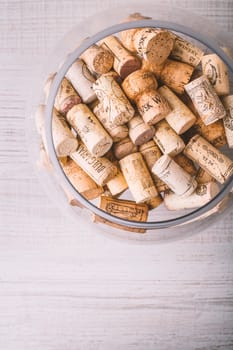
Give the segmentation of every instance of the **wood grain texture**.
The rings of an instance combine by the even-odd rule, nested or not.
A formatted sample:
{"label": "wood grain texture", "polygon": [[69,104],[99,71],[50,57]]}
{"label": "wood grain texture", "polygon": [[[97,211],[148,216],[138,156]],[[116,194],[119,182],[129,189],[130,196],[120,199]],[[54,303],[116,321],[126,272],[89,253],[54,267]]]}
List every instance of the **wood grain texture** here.
{"label": "wood grain texture", "polygon": [[[163,244],[143,244],[109,239],[89,226],[80,227],[79,223],[68,219],[65,210],[61,211],[48,197],[39,181],[29,160],[27,137],[25,129],[28,85],[38,73],[38,66],[61,37],[78,21],[97,11],[124,4],[124,1],[96,0],[33,1],[1,0],[0,5],[0,207],[0,350],[19,350],[119,350],[191,350],[229,350],[233,349],[233,212],[224,220],[209,229],[179,241]],[[168,5],[185,7],[207,16],[229,31],[233,31],[233,1],[167,0]]]}

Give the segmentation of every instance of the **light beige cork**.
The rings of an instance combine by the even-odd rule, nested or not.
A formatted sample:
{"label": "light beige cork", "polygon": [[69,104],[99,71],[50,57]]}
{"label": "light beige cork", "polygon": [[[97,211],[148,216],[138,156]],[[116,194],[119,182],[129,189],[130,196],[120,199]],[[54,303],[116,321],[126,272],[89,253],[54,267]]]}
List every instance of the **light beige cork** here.
{"label": "light beige cork", "polygon": [[72,65],[69,69],[66,74],[66,77],[71,83],[80,96],[84,104],[85,103],[89,103],[93,102],[96,98],[96,96],[93,90],[92,86],[95,81],[95,77],[91,74],[83,60],[79,59],[77,59]]}
{"label": "light beige cork", "polygon": [[120,166],[123,174],[129,187],[131,193],[137,203],[145,202],[152,199],[158,195],[158,193],[146,164],[143,159],[141,153],[137,152],[138,153],[133,153],[125,157],[119,161]]}
{"label": "light beige cork", "polygon": [[195,122],[196,121],[196,117],[188,107],[171,91],[168,87],[164,85],[158,89],[159,93],[169,101],[169,105],[171,106],[172,110],[165,118],[166,120],[173,129],[178,135],[182,134],[188,130]]}
{"label": "light beige cork", "polygon": [[227,67],[223,61],[222,61],[218,55],[214,54],[210,54],[203,56],[201,61],[203,74],[206,75],[218,96],[227,95],[230,93],[230,87],[229,82],[228,71]]}
{"label": "light beige cork", "polygon": [[191,78],[192,74],[194,70],[194,67],[186,63],[175,61],[170,59],[166,61],[162,71],[160,75],[160,78],[163,83],[176,93],[179,94],[183,94],[185,85],[188,84]]}
{"label": "light beige cork", "polygon": [[98,158],[90,153],[84,144],[80,143],[78,150],[70,155],[71,158],[100,186],[104,185],[114,177],[117,173],[117,167],[105,157],[100,157]]}
{"label": "light beige cork", "polygon": [[226,109],[227,113],[225,117],[223,119],[223,123],[225,131],[228,146],[233,149],[233,95],[231,95],[223,98],[223,103]]}
{"label": "light beige cork", "polygon": [[84,104],[80,104],[75,106],[69,111],[67,115],[67,119],[70,124],[77,132],[79,136],[82,140],[91,154],[95,155],[96,157],[100,157],[107,153],[111,147],[113,143],[112,139],[96,117],[88,107],[88,106]]}
{"label": "light beige cork", "polygon": [[113,68],[121,77],[123,79],[128,75],[134,71],[140,69],[141,65],[141,62],[139,58],[135,55],[126,49],[118,38],[114,36],[110,36],[105,38],[101,41],[101,46],[106,49],[110,51],[113,54],[114,58]]}
{"label": "light beige cork", "polygon": [[137,97],[136,102],[136,103],[138,110],[144,121],[146,123],[150,125],[154,125],[155,124],[166,117],[171,111],[172,110],[168,102],[158,91],[152,90],[148,90],[143,93]]}
{"label": "light beige cork", "polygon": [[197,183],[193,177],[182,168],[168,155],[164,155],[157,160],[152,169],[153,174],[154,173],[169,186],[170,189],[179,196],[182,196],[186,197],[192,194],[197,187]]}
{"label": "light beige cork", "polygon": [[169,189],[169,188],[158,176],[153,173],[152,174],[152,170],[153,166],[158,159],[162,156],[162,152],[161,151],[157,145],[153,140],[150,141],[144,144],[139,147],[139,150],[142,155],[145,162],[148,168],[149,169],[153,180],[159,193],[163,192]]}
{"label": "light beige cork", "polygon": [[121,159],[130,154],[133,153],[137,152],[138,148],[132,141],[129,137],[126,138],[121,140],[113,144],[113,153],[118,160]]}
{"label": "light beige cork", "polygon": [[129,132],[127,125],[116,125],[111,121],[109,119],[109,114],[104,108],[103,104],[100,101],[93,109],[94,114],[96,115],[98,119],[112,138],[113,142],[117,142],[127,137]]}
{"label": "light beige cork", "polygon": [[204,54],[204,51],[192,43],[179,36],[176,35],[175,38],[174,42],[174,46],[170,55],[172,59],[186,63],[194,67],[196,67],[200,62]]}
{"label": "light beige cork", "polygon": [[210,174],[215,179],[222,184],[233,174],[233,161],[212,145],[200,135],[195,135],[189,142],[186,146],[184,150],[184,154],[188,157],[194,161],[202,168]]}
{"label": "light beige cork", "polygon": [[[120,194],[124,192],[128,187],[128,185],[119,167],[117,173],[114,178],[107,182],[106,186],[107,186],[112,196],[115,196]],[[116,162],[115,165],[117,166]]]}
{"label": "light beige cork", "polygon": [[62,166],[64,172],[68,178],[71,183],[78,192],[87,199],[90,200],[94,199],[100,196],[103,192],[103,188],[95,183],[95,181],[77,164],[71,159],[69,159],[66,164]]}
{"label": "light beige cork", "polygon": [[159,79],[161,75],[161,73],[163,69],[166,62],[166,59],[163,63],[159,64],[154,63],[156,62],[152,62],[154,61],[150,62],[146,61],[148,60],[142,59],[142,64],[141,69],[142,69],[146,71],[150,71],[151,72],[155,75],[156,79]]}
{"label": "light beige cork", "polygon": [[142,145],[142,144],[147,142],[152,139],[155,133],[155,131],[154,127],[149,125],[145,123],[141,117],[142,116],[136,115],[128,122],[129,130],[129,136],[133,143],[138,146]]}
{"label": "light beige cork", "polygon": [[219,189],[218,185],[214,182],[209,182],[209,183],[198,185],[196,189],[190,196],[186,197],[179,196],[173,192],[169,192],[165,193],[164,200],[165,207],[169,210],[177,210],[192,209],[196,208],[201,207],[206,204],[212,199],[216,196],[219,191]]}
{"label": "light beige cork", "polygon": [[102,75],[101,77],[97,79],[95,83],[93,84],[93,88],[99,100],[102,104],[104,110],[108,115],[108,120],[116,125],[121,125],[126,123],[133,117],[135,113],[134,109],[127,98],[123,91],[114,79],[113,77],[109,76]]}
{"label": "light beige cork", "polygon": [[202,76],[192,81],[185,86],[185,90],[191,99],[198,113],[202,119],[206,126],[226,116],[226,112],[219,98],[211,84],[206,76],[202,75]]}
{"label": "light beige cork", "polygon": [[135,100],[136,97],[141,94],[146,90],[156,90],[158,86],[157,80],[152,72],[143,70],[143,68],[132,73],[125,78],[122,84],[122,87],[124,91],[128,98]]}
{"label": "light beige cork", "polygon": [[154,63],[160,65],[166,60],[170,53],[172,49],[174,44],[174,40],[172,36],[169,31],[163,29],[151,28],[143,28],[135,32],[133,39],[135,48],[139,55],[146,60]]}
{"label": "light beige cork", "polygon": [[167,122],[166,120],[162,120],[156,124],[155,127],[155,131],[154,140],[161,150],[163,154],[166,154],[172,156],[172,157],[183,151],[185,145],[182,139],[171,127]]}
{"label": "light beige cork", "polygon": [[104,48],[97,45],[98,44],[92,44],[94,45],[90,46],[87,50],[82,53],[80,57],[86,64],[90,70],[97,74],[103,74],[109,72],[113,66],[114,58],[110,51],[109,50],[105,50]]}
{"label": "light beige cork", "polygon": [[[56,97],[55,96],[54,106],[58,111],[60,113],[65,115],[73,106],[78,104],[81,103],[81,98],[73,87],[69,80],[65,78],[63,78],[59,87],[58,90]],[[44,87],[45,97],[46,95],[46,102],[48,97],[52,83],[54,79],[55,75],[53,75],[48,78]]]}

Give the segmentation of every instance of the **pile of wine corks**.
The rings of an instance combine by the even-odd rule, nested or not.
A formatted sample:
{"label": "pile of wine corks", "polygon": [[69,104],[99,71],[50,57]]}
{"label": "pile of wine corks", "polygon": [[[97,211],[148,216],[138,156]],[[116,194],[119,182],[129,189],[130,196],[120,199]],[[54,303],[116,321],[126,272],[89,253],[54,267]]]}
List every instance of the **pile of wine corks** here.
{"label": "pile of wine corks", "polygon": [[[169,210],[178,210],[197,208],[207,203],[219,192],[219,184],[223,184],[233,175],[233,162],[221,149],[222,147],[233,148],[233,97],[230,92],[227,66],[215,53],[205,53],[203,49],[170,31],[157,28],[134,28],[106,38],[88,48],[70,67],[61,83],[55,100],[52,118],[53,140],[56,153],[65,174],[76,190],[88,200],[92,200],[103,210],[112,215],[131,221],[146,222],[150,210],[155,211],[154,218],[158,207],[163,204]],[[37,128],[42,140],[41,157],[46,167],[50,164],[44,129],[45,122],[44,105],[40,105],[36,113]],[[144,229],[136,229],[113,223],[94,214],[94,222],[102,222],[131,231],[144,232]],[[51,75],[45,85],[45,104],[53,81],[55,75]],[[132,21],[146,17],[134,13],[125,20]],[[72,198],[65,190],[72,205],[80,205],[77,199]]]}

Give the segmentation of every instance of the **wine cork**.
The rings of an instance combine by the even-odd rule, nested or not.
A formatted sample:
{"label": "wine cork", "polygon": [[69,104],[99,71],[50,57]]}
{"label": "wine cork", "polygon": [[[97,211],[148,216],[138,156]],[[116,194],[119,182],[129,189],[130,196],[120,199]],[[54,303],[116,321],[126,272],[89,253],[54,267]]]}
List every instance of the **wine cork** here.
{"label": "wine cork", "polygon": [[184,154],[188,157],[194,161],[202,168],[206,171],[214,178],[222,184],[233,174],[233,161],[230,159],[219,150],[217,149],[206,140],[202,137],[196,134],[189,142],[186,146],[184,150]]}
{"label": "wine cork", "polygon": [[143,68],[132,73],[126,77],[122,84],[122,87],[127,97],[133,100],[139,95],[145,91],[146,90],[156,90],[158,86],[157,80],[152,72],[143,70]]}
{"label": "wine cork", "polygon": [[[107,186],[112,196],[115,196],[120,194],[124,192],[128,187],[128,185],[120,169],[118,167],[117,175],[116,173],[115,177],[108,182],[107,182],[106,186]],[[115,164],[117,167],[116,163]]]}
{"label": "wine cork", "polygon": [[110,72],[105,73],[105,76],[109,76],[113,78],[119,85],[121,85],[123,80],[117,72],[113,70],[108,71]]}
{"label": "wine cork", "polygon": [[166,120],[161,120],[160,122],[155,125],[155,131],[154,140],[161,150],[163,154],[168,154],[166,155],[174,156],[181,152],[184,149],[185,145],[181,137],[178,135],[176,133],[170,126],[167,122]]}
{"label": "wine cork", "polygon": [[95,81],[95,79],[91,74],[86,65],[81,59],[77,59],[72,65],[69,69],[66,74],[67,79],[71,82],[73,86],[80,96],[83,102],[86,103],[90,103],[96,99],[96,96],[93,90],[92,86]]}
{"label": "wine cork", "polygon": [[223,123],[228,146],[231,148],[233,148],[233,95],[231,95],[224,98],[223,99],[223,103],[226,109],[227,113],[225,117],[223,119]]}
{"label": "wine cork", "polygon": [[159,65],[152,61],[153,62],[149,62],[146,60],[142,59],[142,64],[141,69],[146,70],[144,71],[149,71],[153,73],[157,79],[159,79],[161,75],[161,73],[163,69],[166,62],[166,61],[160,64]]}
{"label": "wine cork", "polygon": [[195,80],[194,80],[185,86],[185,90],[191,99],[198,113],[202,119],[206,126],[226,116],[226,112],[219,98],[213,88],[207,77],[203,75]]}
{"label": "wine cork", "polygon": [[225,64],[220,58],[218,55],[214,54],[211,54],[203,56],[201,61],[203,74],[208,78],[214,89],[216,93],[220,96],[229,94],[230,90],[227,66]]}
{"label": "wine cork", "polygon": [[169,101],[169,105],[171,106],[172,110],[165,118],[166,120],[173,129],[178,135],[182,134],[185,132],[195,123],[196,119],[195,115],[191,112],[189,108],[174,94],[169,88],[164,85],[158,89],[159,93]]}
{"label": "wine cork", "polygon": [[143,119],[138,115],[136,115],[130,120],[128,124],[129,128],[129,136],[133,143],[138,146],[142,145],[142,144],[147,142],[152,139],[155,133],[155,130],[153,126],[149,126],[148,124],[144,123]]}
{"label": "wine cork", "polygon": [[144,28],[138,30],[134,35],[133,40],[135,48],[141,57],[150,62],[154,62],[154,63],[159,65],[165,61],[169,55],[172,49],[174,44],[174,40],[171,34],[167,30],[154,28]]}
{"label": "wine cork", "polygon": [[197,187],[197,183],[195,179],[175,162],[171,157],[167,155],[163,155],[162,157],[157,160],[152,169],[152,171],[164,181],[168,185],[171,190],[179,196],[183,196],[186,197],[192,194]]}
{"label": "wine cork", "polygon": [[183,94],[184,92],[185,85],[189,83],[190,80],[193,72],[194,71],[194,67],[189,65],[189,64],[172,60],[170,60],[170,59],[166,61],[160,76],[160,78],[162,82],[176,93],[179,94]]}
{"label": "wine cork", "polygon": [[[54,108],[52,113],[52,129],[53,141],[56,153],[58,157],[64,157],[68,155],[73,152],[75,152],[78,146],[78,140],[74,136],[71,131],[66,121],[62,115]],[[48,154],[48,149],[46,140],[45,129],[45,105],[39,105],[37,109],[35,117],[36,117],[36,122],[38,131],[41,136],[44,145]]]}
{"label": "wine cork", "polygon": [[116,142],[120,141],[122,139],[126,138],[128,135],[129,130],[128,129],[127,125],[116,125],[111,121],[109,119],[109,114],[105,111],[102,103],[100,102],[94,107],[93,111],[96,116],[101,123],[112,138],[113,141]]}
{"label": "wine cork", "polygon": [[110,51],[103,48],[95,44],[91,45],[87,50],[82,53],[80,57],[86,64],[90,70],[98,74],[102,74],[106,73],[110,71],[113,65],[114,58]]}
{"label": "wine cork", "polygon": [[117,37],[113,36],[109,36],[109,37],[104,38],[101,44],[102,47],[108,50],[113,54],[114,58],[113,68],[121,77],[123,79],[128,75],[134,71],[140,69],[141,65],[141,62],[138,57],[130,52],[125,48]]}
{"label": "wine cork", "polygon": [[146,165],[141,154],[142,153],[137,152],[129,155],[120,160],[119,163],[123,174],[129,187],[131,193],[137,203],[145,202],[159,195],[154,184],[152,178]]}
{"label": "wine cork", "polygon": [[163,203],[163,199],[161,195],[159,193],[159,195],[145,202],[146,205],[147,203],[149,210],[152,210],[156,208]]}
{"label": "wine cork", "polygon": [[80,104],[75,106],[69,111],[67,115],[67,119],[71,126],[75,129],[85,145],[91,154],[95,155],[97,157],[101,157],[111,148],[112,144],[112,139],[92,112],[85,104]]}
{"label": "wine cork", "polygon": [[211,182],[215,182],[215,179],[207,172],[203,169],[201,168],[200,167],[197,173],[196,178],[195,178],[198,184],[205,184]]}
{"label": "wine cork", "polygon": [[[138,28],[132,28],[134,29],[130,29],[123,31],[120,32],[120,38],[123,44],[128,50],[132,51],[136,51],[134,44],[134,34],[140,29]],[[124,18],[123,22],[138,21],[136,20],[147,19],[151,19],[151,17],[149,17],[142,15],[139,13],[135,13],[130,15],[125,19]]]}
{"label": "wine cork", "polygon": [[97,79],[93,86],[95,92],[100,102],[102,103],[104,111],[108,114],[108,120],[117,125],[122,125],[126,123],[133,117],[135,112],[134,109],[125,95],[123,91],[120,87],[116,82],[113,77],[109,76],[102,75],[101,77]]}
{"label": "wine cork", "polygon": [[178,36],[175,36],[174,46],[173,48],[170,56],[175,60],[183,62],[195,67],[199,64],[204,54],[204,51],[192,43]]}
{"label": "wine cork", "polygon": [[171,111],[171,108],[167,100],[157,91],[153,90],[148,90],[150,91],[146,91],[136,98],[136,103],[138,110],[142,117],[145,123],[151,125],[155,124],[166,117]]}
{"label": "wine cork", "polygon": [[195,176],[197,174],[197,170],[192,160],[187,157],[182,153],[180,153],[174,157],[174,161],[188,173],[192,176]]}
{"label": "wine cork", "polygon": [[[73,106],[78,104],[81,103],[81,99],[72,85],[67,78],[63,78],[59,87],[58,90],[56,97],[55,96],[54,106],[58,111],[60,113],[65,115]],[[53,75],[48,78],[44,88],[45,95],[47,100],[53,80],[55,76],[56,75]]]}
{"label": "wine cork", "polygon": [[82,168],[71,159],[67,160],[67,164],[62,166],[64,172],[68,178],[71,183],[78,192],[87,199],[90,200],[94,199],[100,196],[103,192],[103,188],[96,184],[94,180],[87,174],[85,172]]}
{"label": "wine cork", "polygon": [[192,209],[200,207],[206,204],[212,199],[216,196],[219,190],[218,185],[214,182],[209,182],[209,183],[198,185],[196,189],[190,196],[186,197],[182,197],[172,192],[165,193],[164,200],[165,207],[169,210],[177,210]]}
{"label": "wine cork", "polygon": [[78,148],[78,150],[70,155],[71,158],[100,186],[104,185],[114,177],[117,173],[117,167],[108,160],[107,158],[103,157],[98,158],[90,153],[84,144],[81,143]]}
{"label": "wine cork", "polygon": [[187,142],[195,135],[198,134],[202,136],[214,146],[214,147],[219,148],[225,145],[226,145],[226,137],[224,128],[223,124],[223,120],[219,120],[209,125],[205,125],[201,118],[197,116],[196,122],[184,135],[184,141]]}
{"label": "wine cork", "polygon": [[142,145],[141,145],[139,149],[147,166],[150,171],[152,178],[159,193],[163,192],[169,189],[169,188],[158,176],[153,173],[152,172],[152,168],[155,163],[162,155],[161,151],[157,145],[153,140],[152,140],[148,142]]}
{"label": "wine cork", "polygon": [[132,141],[129,137],[119,141],[113,145],[113,153],[117,159],[121,159],[130,154],[133,153],[137,152],[138,148],[137,147]]}

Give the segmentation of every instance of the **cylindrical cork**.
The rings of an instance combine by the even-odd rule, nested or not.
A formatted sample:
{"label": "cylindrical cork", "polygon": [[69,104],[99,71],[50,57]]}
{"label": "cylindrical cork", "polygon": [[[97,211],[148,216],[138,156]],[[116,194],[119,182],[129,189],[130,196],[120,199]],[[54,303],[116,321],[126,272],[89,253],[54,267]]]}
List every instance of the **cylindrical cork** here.
{"label": "cylindrical cork", "polygon": [[111,138],[107,132],[103,127],[99,121],[88,107],[84,104],[80,104],[75,106],[69,111],[67,115],[67,119],[71,126],[75,129],[90,153],[98,157],[103,156],[111,147],[113,142]]}
{"label": "cylindrical cork", "polygon": [[143,70],[143,68],[132,73],[126,77],[122,84],[122,87],[125,93],[130,99],[134,100],[137,96],[141,94],[146,90],[156,90],[158,86],[157,80],[152,72]]}
{"label": "cylindrical cork", "polygon": [[90,200],[94,199],[100,196],[103,192],[103,188],[96,184],[96,182],[78,165],[71,159],[67,160],[67,164],[62,166],[64,172],[68,178],[71,183],[78,192],[87,199]]}
{"label": "cylindrical cork", "polygon": [[119,85],[121,85],[123,80],[117,72],[113,70],[111,70],[107,73],[105,73],[105,76],[109,76],[113,78]]}
{"label": "cylindrical cork", "polygon": [[138,148],[137,147],[132,141],[129,137],[126,138],[121,140],[113,144],[113,151],[114,155],[117,159],[121,159],[130,154],[133,153],[137,152]]}
{"label": "cylindrical cork", "polygon": [[192,112],[169,88],[164,85],[158,89],[159,93],[169,101],[169,105],[171,106],[172,110],[166,117],[166,120],[169,124],[175,131],[178,135],[182,134],[186,131],[195,123],[196,119],[195,115]]}
{"label": "cylindrical cork", "polygon": [[197,183],[194,178],[176,163],[171,157],[167,155],[163,155],[159,160],[158,159],[151,170],[164,181],[174,193],[178,194],[177,195],[186,197],[193,193],[197,186]]}
{"label": "cylindrical cork", "polygon": [[204,75],[192,81],[185,86],[185,90],[191,99],[193,103],[195,108],[205,124],[208,125],[226,116],[226,112],[220,100],[214,89],[206,76]]}
{"label": "cylindrical cork", "polygon": [[[78,140],[74,136],[71,131],[66,121],[62,115],[54,108],[52,116],[52,132],[54,145],[56,153],[58,157],[64,157],[68,155],[73,152],[75,152],[78,146]],[[46,150],[47,152],[47,145],[45,131],[45,105],[39,105],[36,112],[35,117],[36,119],[37,129],[41,137]]]}
{"label": "cylindrical cork", "polygon": [[233,174],[233,161],[225,155],[219,150],[217,149],[206,140],[202,137],[196,134],[189,142],[186,146],[184,150],[184,154],[191,159],[196,162],[199,166],[205,170],[218,181],[222,184]]}
{"label": "cylindrical cork", "polygon": [[159,195],[158,193],[148,169],[142,157],[141,153],[137,152],[129,155],[120,160],[119,163],[123,174],[129,187],[131,193],[137,203],[145,202]]}
{"label": "cylindrical cork", "polygon": [[127,125],[116,125],[111,121],[109,119],[109,115],[104,108],[101,102],[100,102],[94,107],[93,111],[96,116],[112,138],[114,142],[117,142],[127,137],[129,131]]}
{"label": "cylindrical cork", "polygon": [[194,71],[194,67],[189,65],[189,64],[172,60],[170,60],[170,59],[166,61],[160,76],[160,78],[162,82],[176,93],[179,94],[183,94],[184,92],[185,85],[189,83],[190,80],[193,72]]}
{"label": "cylindrical cork", "polygon": [[197,170],[192,160],[187,157],[182,153],[180,153],[174,157],[174,161],[188,173],[192,176],[195,176],[197,174]]}
{"label": "cylindrical cork", "polygon": [[78,148],[78,150],[70,155],[71,158],[100,186],[104,185],[114,177],[117,173],[117,167],[111,162],[106,158],[104,157],[97,158],[97,157],[92,155],[88,150],[85,145],[81,143]]}
{"label": "cylindrical cork", "polygon": [[230,87],[229,83],[228,72],[227,66],[225,64],[220,58],[218,55],[214,54],[211,54],[203,56],[201,61],[203,74],[208,78],[216,93],[220,96],[224,95],[228,95],[230,91]]}
{"label": "cylindrical cork", "polygon": [[163,119],[171,112],[171,108],[167,100],[157,91],[153,90],[148,90],[150,91],[146,91],[139,96],[137,97],[136,102],[138,110],[142,117],[145,122],[146,123],[150,125],[156,124],[158,122]]}
{"label": "cylindrical cork", "polygon": [[140,69],[141,65],[141,62],[138,57],[130,52],[125,48],[117,37],[113,36],[109,36],[109,37],[104,38],[101,44],[102,47],[108,50],[113,54],[114,58],[113,68],[122,78],[123,79],[128,75],[134,71]]}
{"label": "cylindrical cork", "polygon": [[153,62],[149,62],[146,60],[142,59],[142,64],[141,69],[146,70],[144,71],[149,71],[153,73],[157,79],[159,79],[162,71],[166,62],[165,60],[162,64],[159,64],[159,65]]}
{"label": "cylindrical cork", "polygon": [[133,143],[138,146],[142,145],[142,144],[147,142],[152,139],[155,133],[155,130],[153,126],[150,126],[144,122],[140,115],[136,115],[130,120],[128,124],[129,128],[129,136]]}
{"label": "cylindrical cork", "polygon": [[173,48],[170,56],[175,60],[183,62],[195,67],[200,63],[201,59],[204,54],[204,51],[192,43],[178,36],[175,36],[174,46]]}
{"label": "cylindrical cork", "polygon": [[[54,106],[58,111],[58,112],[65,115],[73,106],[78,104],[81,103],[81,99],[79,95],[77,93],[68,79],[64,78],[63,79],[58,89],[58,91],[54,102]],[[45,97],[46,95],[46,100],[47,100],[53,80],[54,80],[55,75],[53,75],[48,78],[44,87]]]}
{"label": "cylindrical cork", "polygon": [[79,59],[77,59],[72,65],[69,69],[66,74],[67,79],[70,81],[75,89],[81,97],[82,101],[85,103],[89,103],[93,102],[96,98],[96,96],[93,90],[92,86],[95,81],[95,79],[88,69],[86,65],[83,60]]}
{"label": "cylindrical cork", "polygon": [[174,40],[172,36],[169,31],[163,29],[151,28],[142,28],[135,32],[133,39],[135,48],[141,57],[148,61],[159,65],[165,61],[169,55],[172,49],[174,44]]}
{"label": "cylindrical cork", "polygon": [[151,173],[152,178],[159,193],[163,192],[169,189],[169,188],[158,176],[153,173],[152,172],[152,168],[155,163],[162,155],[161,151],[157,145],[153,140],[152,140],[148,142],[142,145],[141,145],[139,149],[147,166]]}
{"label": "cylindrical cork", "polygon": [[233,95],[229,95],[231,96],[228,96],[223,99],[223,103],[226,109],[227,113],[225,117],[223,119],[223,123],[225,131],[227,142],[227,143],[230,148],[233,148]]}
{"label": "cylindrical cork", "polygon": [[198,184],[205,184],[211,182],[216,182],[216,180],[207,172],[203,169],[201,168],[199,168],[197,173],[196,178],[195,178]]}
{"label": "cylindrical cork", "polygon": [[[134,44],[134,34],[140,29],[138,28],[132,28],[134,29],[130,29],[123,31],[120,32],[120,38],[123,44],[128,50],[132,51],[136,51]],[[147,19],[151,19],[151,17],[144,16],[139,13],[135,13],[130,15],[125,19],[124,18],[123,22],[138,21],[136,20]]]}
{"label": "cylindrical cork", "polygon": [[202,136],[214,146],[214,147],[219,148],[223,146],[227,143],[225,132],[223,124],[223,120],[219,120],[209,125],[205,125],[201,118],[199,117],[198,117],[195,124],[184,134],[183,134],[185,142],[187,143],[191,138],[197,134],[201,135]]}
{"label": "cylindrical cork", "polygon": [[[117,173],[114,178],[109,181],[106,185],[107,186],[109,190],[113,197],[114,196],[118,195],[124,192],[128,187],[128,185],[119,167]],[[116,164],[115,164],[116,166],[118,165]]]}
{"label": "cylindrical cork", "polygon": [[154,140],[161,150],[163,154],[168,154],[166,155],[174,156],[181,152],[184,149],[185,145],[183,141],[179,135],[173,130],[167,122],[166,120],[161,120],[160,122],[155,125],[155,131]]}
{"label": "cylindrical cork", "polygon": [[114,79],[110,76],[101,75],[103,76],[99,77],[93,85],[93,87],[99,100],[102,104],[105,112],[108,113],[108,117],[109,121],[110,121],[116,125],[121,125],[126,123],[133,117],[135,112],[134,109],[125,95],[123,91]]}
{"label": "cylindrical cork", "polygon": [[216,196],[219,190],[218,185],[214,182],[209,182],[211,183],[202,184],[197,186],[196,190],[189,196],[184,198],[184,197],[179,196],[172,192],[169,192],[165,193],[164,200],[165,207],[169,210],[177,210],[192,209],[200,207],[206,204],[212,199]]}
{"label": "cylindrical cork", "polygon": [[87,50],[82,53],[80,57],[86,64],[90,70],[97,74],[102,74],[106,73],[110,71],[113,65],[114,58],[110,51],[103,48],[96,44],[91,45]]}
{"label": "cylindrical cork", "polygon": [[156,208],[163,203],[163,199],[161,195],[159,193],[159,195],[155,197],[150,200],[145,202],[146,205],[147,203],[149,210],[152,210]]}
{"label": "cylindrical cork", "polygon": [[[99,207],[103,210],[112,215],[123,219],[131,221],[146,222],[148,215],[148,206],[145,204],[137,204],[133,201],[118,199],[102,196],[101,195]],[[136,228],[132,228],[128,226],[123,225],[114,223],[99,216],[95,215],[93,216],[94,222],[103,223],[119,229],[134,232],[140,233],[144,233],[146,229]]]}

